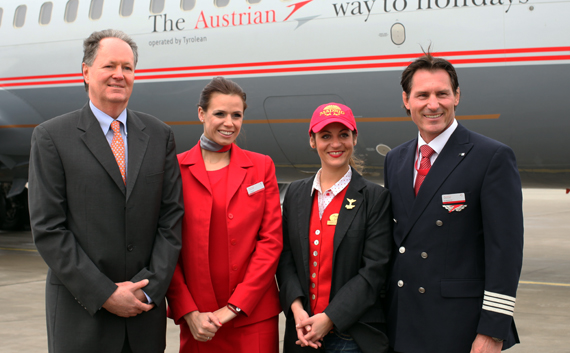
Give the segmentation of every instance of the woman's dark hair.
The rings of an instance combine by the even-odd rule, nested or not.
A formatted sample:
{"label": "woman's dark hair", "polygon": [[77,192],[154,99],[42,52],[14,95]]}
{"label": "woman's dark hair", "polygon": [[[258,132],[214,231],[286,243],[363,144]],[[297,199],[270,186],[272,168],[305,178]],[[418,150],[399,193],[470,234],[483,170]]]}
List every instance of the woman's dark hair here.
{"label": "woman's dark hair", "polygon": [[213,94],[218,93],[226,95],[236,95],[242,98],[244,110],[245,111],[247,107],[246,98],[246,94],[238,84],[230,80],[223,77],[215,77],[205,86],[200,95],[198,106],[202,108],[205,111],[207,111]]}

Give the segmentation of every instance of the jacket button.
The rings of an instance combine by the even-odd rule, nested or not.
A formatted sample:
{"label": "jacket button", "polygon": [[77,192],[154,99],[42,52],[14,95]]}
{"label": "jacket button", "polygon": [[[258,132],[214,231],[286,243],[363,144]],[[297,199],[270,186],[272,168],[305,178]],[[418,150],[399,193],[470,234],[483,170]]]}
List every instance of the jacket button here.
{"label": "jacket button", "polygon": [[403,246],[399,248],[399,252],[402,254],[405,253],[406,250],[405,247],[404,248]]}
{"label": "jacket button", "polygon": [[421,256],[423,259],[427,259],[428,258],[428,254],[426,252],[422,252],[421,255]]}
{"label": "jacket button", "polygon": [[313,261],[313,266],[316,267],[318,266],[316,265],[318,265],[316,261],[314,263]]}
{"label": "jacket button", "polygon": [[233,271],[237,271],[238,269],[239,268],[235,265],[233,265],[232,268]]}
{"label": "jacket button", "polygon": [[315,286],[315,283],[312,283],[311,286],[313,288],[315,288],[316,284]]}
{"label": "jacket button", "polygon": [[441,227],[443,224],[444,223],[440,220],[437,220],[436,223],[436,225]]}
{"label": "jacket button", "polygon": [[314,245],[319,245],[319,241],[317,240],[315,240],[314,243]]}
{"label": "jacket button", "polygon": [[425,293],[425,289],[422,287],[421,286],[418,290],[420,294],[421,292],[421,294]]}
{"label": "jacket button", "polygon": [[312,278],[315,278],[316,277],[316,273],[313,273],[312,276]]}
{"label": "jacket button", "polygon": [[234,219],[232,218],[234,217],[232,213],[230,213],[229,215],[228,213],[228,218],[230,219]]}
{"label": "jacket button", "polygon": [[394,223],[398,223],[397,219],[394,218],[393,221]]}
{"label": "jacket button", "polygon": [[320,230],[316,230],[315,233],[316,235],[320,235]]}
{"label": "jacket button", "polygon": [[237,240],[235,239],[231,239],[231,245],[235,245],[234,246],[237,244]]}
{"label": "jacket button", "polygon": [[399,288],[400,287],[403,287],[404,283],[403,280],[399,280],[397,284]]}
{"label": "jacket button", "polygon": [[131,252],[134,250],[135,246],[131,244],[130,243],[127,247],[127,249],[130,253]]}
{"label": "jacket button", "polygon": [[315,300],[316,297],[314,293],[312,296],[312,300]]}

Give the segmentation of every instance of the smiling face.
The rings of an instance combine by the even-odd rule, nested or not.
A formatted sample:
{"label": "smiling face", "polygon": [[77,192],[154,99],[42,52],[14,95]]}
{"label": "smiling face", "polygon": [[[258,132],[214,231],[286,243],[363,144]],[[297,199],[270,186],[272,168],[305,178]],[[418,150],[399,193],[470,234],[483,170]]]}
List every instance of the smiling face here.
{"label": "smiling face", "polygon": [[318,132],[311,135],[310,142],[311,147],[317,150],[321,161],[321,165],[323,169],[347,169],[351,157],[357,142],[357,138],[350,129],[340,123],[336,122],[327,125]]}
{"label": "smiling face", "polygon": [[120,39],[116,38],[105,38],[100,41],[98,51],[92,66],[83,63],[83,74],[85,82],[89,85],[88,95],[91,101],[96,107],[115,119],[126,107],[131,94],[134,80],[134,57],[132,49],[127,43]]}
{"label": "smiling face", "polygon": [[453,92],[450,76],[445,70],[439,69],[434,71],[418,70],[413,76],[411,90],[409,96],[403,91],[403,99],[405,107],[410,110],[411,118],[418,127],[421,136],[427,144],[450,126],[455,118],[455,107],[459,104],[460,94],[459,88],[457,88],[457,92]]}
{"label": "smiling face", "polygon": [[239,134],[243,120],[243,116],[244,106],[242,98],[236,95],[228,95],[215,92],[212,94],[208,106],[208,110],[204,111],[201,106],[198,109],[199,119],[204,123],[204,133],[206,137],[220,145],[225,146],[233,143]]}

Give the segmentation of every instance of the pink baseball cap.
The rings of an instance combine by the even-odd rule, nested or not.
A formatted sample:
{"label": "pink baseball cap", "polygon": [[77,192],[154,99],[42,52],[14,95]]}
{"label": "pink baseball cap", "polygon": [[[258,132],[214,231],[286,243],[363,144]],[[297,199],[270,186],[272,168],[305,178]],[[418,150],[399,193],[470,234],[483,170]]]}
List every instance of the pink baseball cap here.
{"label": "pink baseball cap", "polygon": [[331,123],[338,122],[344,125],[352,131],[353,131],[357,134],[356,122],[353,114],[350,108],[342,104],[332,102],[330,103],[324,104],[318,107],[313,114],[310,122],[309,135],[313,132],[318,132],[324,128],[327,125]]}

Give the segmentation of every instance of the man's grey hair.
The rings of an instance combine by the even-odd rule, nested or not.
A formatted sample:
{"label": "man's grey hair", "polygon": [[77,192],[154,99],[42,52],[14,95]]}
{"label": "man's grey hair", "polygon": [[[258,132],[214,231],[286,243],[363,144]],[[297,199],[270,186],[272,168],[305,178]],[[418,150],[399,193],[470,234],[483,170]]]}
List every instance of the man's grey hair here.
{"label": "man's grey hair", "polygon": [[[111,29],[99,31],[94,32],[86,39],[85,39],[83,44],[84,50],[83,63],[90,67],[92,66],[96,57],[99,47],[100,41],[106,38],[117,38],[127,43],[131,48],[133,53],[134,59],[134,64],[136,68],[138,60],[138,48],[135,42],[125,33],[119,30]],[[88,91],[88,84],[84,81],[86,91]]]}

